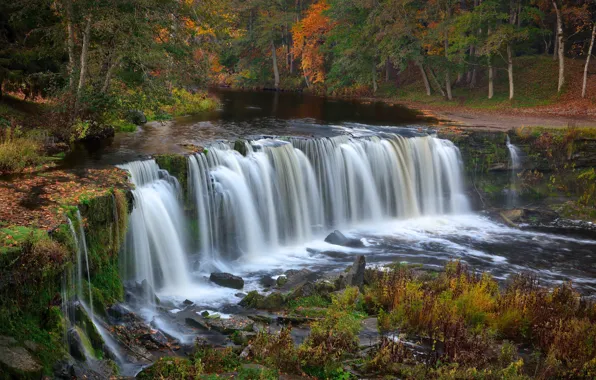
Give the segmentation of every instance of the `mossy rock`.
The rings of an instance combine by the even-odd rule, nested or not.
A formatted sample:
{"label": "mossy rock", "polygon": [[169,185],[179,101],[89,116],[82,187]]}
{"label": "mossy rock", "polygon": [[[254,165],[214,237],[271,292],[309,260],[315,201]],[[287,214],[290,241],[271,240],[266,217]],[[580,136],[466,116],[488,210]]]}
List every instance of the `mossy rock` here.
{"label": "mossy rock", "polygon": [[185,155],[171,154],[165,154],[161,155],[156,155],[154,159],[161,169],[167,170],[169,174],[177,178],[179,182],[184,194],[188,193],[187,192],[188,186],[188,167],[187,158]]}
{"label": "mossy rock", "polygon": [[268,310],[279,310],[284,307],[286,302],[284,297],[281,293],[277,292],[272,293],[266,296],[260,294],[256,291],[252,291],[238,303],[239,305],[244,307],[249,308]]}

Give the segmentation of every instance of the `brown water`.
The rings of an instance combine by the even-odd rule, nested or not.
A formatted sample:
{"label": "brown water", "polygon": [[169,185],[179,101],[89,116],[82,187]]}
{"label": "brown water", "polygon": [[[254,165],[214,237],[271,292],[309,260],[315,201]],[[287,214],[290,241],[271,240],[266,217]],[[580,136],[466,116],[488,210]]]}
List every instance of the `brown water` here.
{"label": "brown water", "polygon": [[202,146],[218,140],[232,140],[253,136],[314,136],[319,137],[350,133],[362,133],[362,126],[366,125],[367,130],[383,130],[388,128],[392,131],[402,128],[402,134],[412,130],[429,128],[433,121],[424,117],[418,112],[399,105],[390,105],[380,102],[366,102],[334,99],[295,93],[241,91],[223,90],[212,90],[211,94],[219,99],[222,105],[220,109],[195,116],[182,117],[166,122],[152,122],[141,127],[134,133],[118,133],[110,145],[81,147],[64,160],[67,167],[83,167],[111,165],[139,159],[155,154],[176,153],[183,153],[187,151],[183,146],[188,144]]}

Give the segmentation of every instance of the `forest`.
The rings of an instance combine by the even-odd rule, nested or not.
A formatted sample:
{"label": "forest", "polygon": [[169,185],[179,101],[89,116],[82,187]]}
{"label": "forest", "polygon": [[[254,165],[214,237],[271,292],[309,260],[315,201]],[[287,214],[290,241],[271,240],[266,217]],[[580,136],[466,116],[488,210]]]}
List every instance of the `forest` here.
{"label": "forest", "polygon": [[431,379],[595,379],[596,371],[596,0],[0,0],[0,379],[62,379],[345,379],[378,378]]}
{"label": "forest", "polygon": [[[522,57],[536,61],[550,55],[558,67],[556,92],[563,92],[569,75],[583,75],[583,86],[573,89],[578,97],[595,96],[586,92],[590,58],[594,51],[596,5],[590,0],[253,0],[246,1],[116,0],[93,1],[76,0],[3,1],[0,10],[0,81],[5,92],[18,91],[27,99],[50,96],[68,100],[60,103],[68,106],[71,121],[91,113],[98,115],[110,110],[157,107],[151,103],[168,102],[174,88],[196,90],[211,85],[309,91],[320,94],[371,96],[387,83],[399,86],[398,75],[405,72],[423,82],[426,95],[437,93],[451,101],[455,88],[487,87],[485,97],[492,98],[495,94],[493,83],[496,77],[507,77],[507,98],[516,99],[516,64]],[[566,59],[582,62],[566,68]]]}

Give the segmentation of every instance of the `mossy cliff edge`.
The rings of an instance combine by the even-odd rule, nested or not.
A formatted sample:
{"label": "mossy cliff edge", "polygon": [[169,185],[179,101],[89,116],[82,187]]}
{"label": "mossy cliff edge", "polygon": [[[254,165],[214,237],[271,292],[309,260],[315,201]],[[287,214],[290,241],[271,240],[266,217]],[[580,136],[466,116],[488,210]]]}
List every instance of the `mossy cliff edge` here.
{"label": "mossy cliff edge", "polygon": [[[76,245],[67,218],[78,228],[76,213],[80,210],[87,242],[89,258],[89,273],[95,314],[104,315],[106,306],[123,299],[123,287],[119,272],[119,248],[125,237],[128,215],[133,198],[128,190],[111,188],[98,194],[80,197],[77,205],[61,205],[59,211],[63,216],[63,223],[50,230],[37,228],[33,222],[30,226],[0,225],[0,240],[4,243],[0,248],[0,339],[0,378],[38,378],[43,374],[51,374],[55,363],[67,356],[68,350],[66,339],[67,322],[62,305],[75,299],[74,288],[68,285],[72,280],[71,274],[76,272]],[[83,298],[89,297],[84,293]]]}
{"label": "mossy cliff edge", "polygon": [[[596,178],[596,129],[571,127],[564,128],[521,127],[507,132],[492,132],[446,128],[438,131],[438,136],[453,141],[461,151],[464,169],[471,198],[476,200],[478,208],[499,208],[503,206],[510,191],[516,192],[521,204],[539,203],[566,217],[591,221],[596,220],[596,189],[594,185]],[[507,138],[522,152],[522,163],[512,177],[509,151],[506,144]]]}

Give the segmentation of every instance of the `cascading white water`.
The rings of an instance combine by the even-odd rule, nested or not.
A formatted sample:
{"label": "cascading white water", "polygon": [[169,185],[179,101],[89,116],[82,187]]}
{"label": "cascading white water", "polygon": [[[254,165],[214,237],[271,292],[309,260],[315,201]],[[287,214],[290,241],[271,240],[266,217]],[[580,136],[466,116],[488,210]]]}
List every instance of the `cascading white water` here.
{"label": "cascading white water", "polygon": [[200,248],[203,260],[208,263],[217,263],[232,260],[244,255],[256,255],[271,247],[308,241],[318,232],[363,222],[375,222],[391,218],[402,218],[449,213],[464,213],[470,210],[462,186],[460,153],[458,149],[449,141],[429,136],[406,138],[396,135],[355,139],[346,136],[318,139],[293,138],[288,141],[269,139],[253,141],[245,157],[225,144],[210,147],[208,154],[196,154],[189,158],[190,187],[195,199],[198,217]]}
{"label": "cascading white water", "polygon": [[185,235],[186,224],[181,203],[179,199],[180,190],[178,181],[165,171],[160,169],[154,160],[131,162],[120,167],[131,172],[131,179],[136,188],[133,192],[134,200],[134,207],[130,216],[127,244],[128,258],[129,262],[124,265],[132,272],[127,274],[127,278],[141,282],[145,280],[145,284],[152,289],[184,287],[190,283],[190,278],[186,257],[187,247]]}
{"label": "cascading white water", "polygon": [[517,204],[517,174],[519,171],[522,163],[521,156],[521,150],[516,146],[512,144],[508,135],[507,136],[506,141],[506,145],[509,151],[510,159],[510,190],[509,188],[507,203],[509,207],[515,207]]}
{"label": "cascading white water", "polygon": [[94,319],[93,310],[93,299],[92,295],[90,275],[88,253],[82,218],[79,210],[77,209],[76,215],[77,217],[78,233],[72,221],[68,218],[69,225],[75,246],[76,254],[77,275],[76,276],[76,293],[79,297],[82,304],[84,295],[82,281],[83,283],[83,257],[84,259],[88,288],[88,296],[90,308],[89,309],[90,316],[92,320]]}

